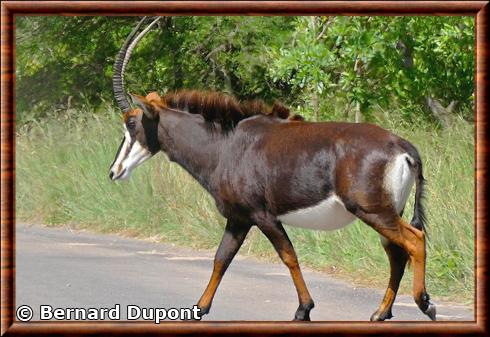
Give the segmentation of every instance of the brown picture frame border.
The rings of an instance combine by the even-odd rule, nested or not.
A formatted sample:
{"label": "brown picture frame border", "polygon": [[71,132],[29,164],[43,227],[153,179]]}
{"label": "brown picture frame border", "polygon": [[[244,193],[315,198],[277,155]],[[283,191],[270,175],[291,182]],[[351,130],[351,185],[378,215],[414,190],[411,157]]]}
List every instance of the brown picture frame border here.
{"label": "brown picture frame border", "polygon": [[[488,154],[488,123],[487,119],[488,65],[489,54],[487,41],[489,36],[488,17],[488,1],[267,1],[114,1],[3,1],[1,7],[1,228],[1,335],[14,335],[119,335],[139,334],[160,335],[227,335],[231,334],[250,335],[362,335],[366,334],[389,335],[404,335],[423,334],[450,335],[465,334],[488,335],[488,257],[489,253],[486,196],[488,192],[487,168]],[[38,322],[24,323],[14,320],[15,278],[15,107],[14,95],[15,75],[14,61],[15,57],[14,31],[15,17],[21,15],[247,15],[466,15],[475,17],[475,80],[476,86],[475,115],[476,119],[475,144],[475,273],[476,278],[475,299],[475,322],[305,322],[163,322],[158,325],[148,322]]]}

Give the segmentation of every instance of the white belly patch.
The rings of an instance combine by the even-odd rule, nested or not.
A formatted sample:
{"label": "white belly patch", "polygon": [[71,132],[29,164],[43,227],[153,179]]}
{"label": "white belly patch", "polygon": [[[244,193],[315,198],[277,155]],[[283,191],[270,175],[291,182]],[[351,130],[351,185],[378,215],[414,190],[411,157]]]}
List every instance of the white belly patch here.
{"label": "white belly patch", "polygon": [[325,230],[332,230],[341,228],[346,226],[355,220],[356,218],[353,214],[347,211],[343,203],[338,196],[333,195],[314,206],[297,210],[278,216],[278,219],[285,224],[297,227],[301,227],[310,229]]}

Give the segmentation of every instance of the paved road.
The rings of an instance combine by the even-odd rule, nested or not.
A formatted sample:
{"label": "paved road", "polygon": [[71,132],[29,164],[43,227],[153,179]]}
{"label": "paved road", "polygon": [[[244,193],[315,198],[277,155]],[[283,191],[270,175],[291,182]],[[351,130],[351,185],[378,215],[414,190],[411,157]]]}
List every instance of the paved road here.
{"label": "paved road", "polygon": [[[113,235],[100,235],[60,228],[55,229],[38,226],[18,225],[16,237],[16,305],[30,305],[34,310],[34,320],[39,319],[39,306],[46,303],[54,307],[113,307],[117,302],[123,310],[121,317],[126,317],[124,308],[130,304],[146,307],[174,308],[193,307],[206,285],[212,269],[213,251],[195,251],[147,241],[123,238]],[[249,257],[237,256],[230,267],[219,288],[209,315],[204,320],[291,320],[297,307],[297,296],[286,267],[279,263],[265,263]],[[349,283],[335,279],[328,275],[305,269],[304,276],[317,306],[311,313],[312,320],[320,321],[337,320],[368,320],[382,298],[383,290],[354,287]],[[429,320],[415,306],[410,296],[399,296],[393,310],[394,320]],[[474,320],[474,314],[470,307],[438,303],[439,320]]]}

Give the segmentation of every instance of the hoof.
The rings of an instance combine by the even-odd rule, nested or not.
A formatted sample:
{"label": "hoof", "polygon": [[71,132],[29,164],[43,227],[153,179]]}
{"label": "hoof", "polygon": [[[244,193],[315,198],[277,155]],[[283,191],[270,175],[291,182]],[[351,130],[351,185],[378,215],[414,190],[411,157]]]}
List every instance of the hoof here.
{"label": "hoof", "polygon": [[314,303],[312,300],[311,302],[305,305],[300,305],[297,310],[295,314],[294,321],[311,321],[310,316],[310,312],[313,307],[314,307]]}
{"label": "hoof", "polygon": [[435,304],[429,302],[429,306],[428,307],[424,312],[432,321],[436,321],[436,308]]}
{"label": "hoof", "polygon": [[196,306],[200,309],[199,312],[199,320],[201,320],[202,319],[204,315],[208,314],[210,310],[210,307],[201,307],[198,305]]}
{"label": "hoof", "polygon": [[294,317],[293,321],[311,321],[310,316],[309,318],[309,313],[307,314],[302,317],[298,317],[298,315],[295,315],[295,319]]}
{"label": "hoof", "polygon": [[391,319],[393,316],[391,310],[387,310],[389,311],[379,313],[377,310],[370,318],[370,321],[383,321],[387,319]]}

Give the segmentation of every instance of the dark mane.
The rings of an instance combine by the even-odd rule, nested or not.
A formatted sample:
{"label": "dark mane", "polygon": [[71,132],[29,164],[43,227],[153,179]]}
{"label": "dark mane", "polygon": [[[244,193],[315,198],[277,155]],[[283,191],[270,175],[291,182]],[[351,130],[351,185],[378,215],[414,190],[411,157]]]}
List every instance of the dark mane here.
{"label": "dark mane", "polygon": [[162,99],[163,103],[170,108],[187,111],[192,114],[201,114],[208,123],[219,123],[224,132],[231,130],[242,120],[255,115],[264,115],[273,116],[282,119],[288,119],[290,112],[289,108],[276,101],[272,106],[268,105],[262,100],[252,100],[240,101],[235,97],[223,93],[207,91],[187,90],[167,93]]}

